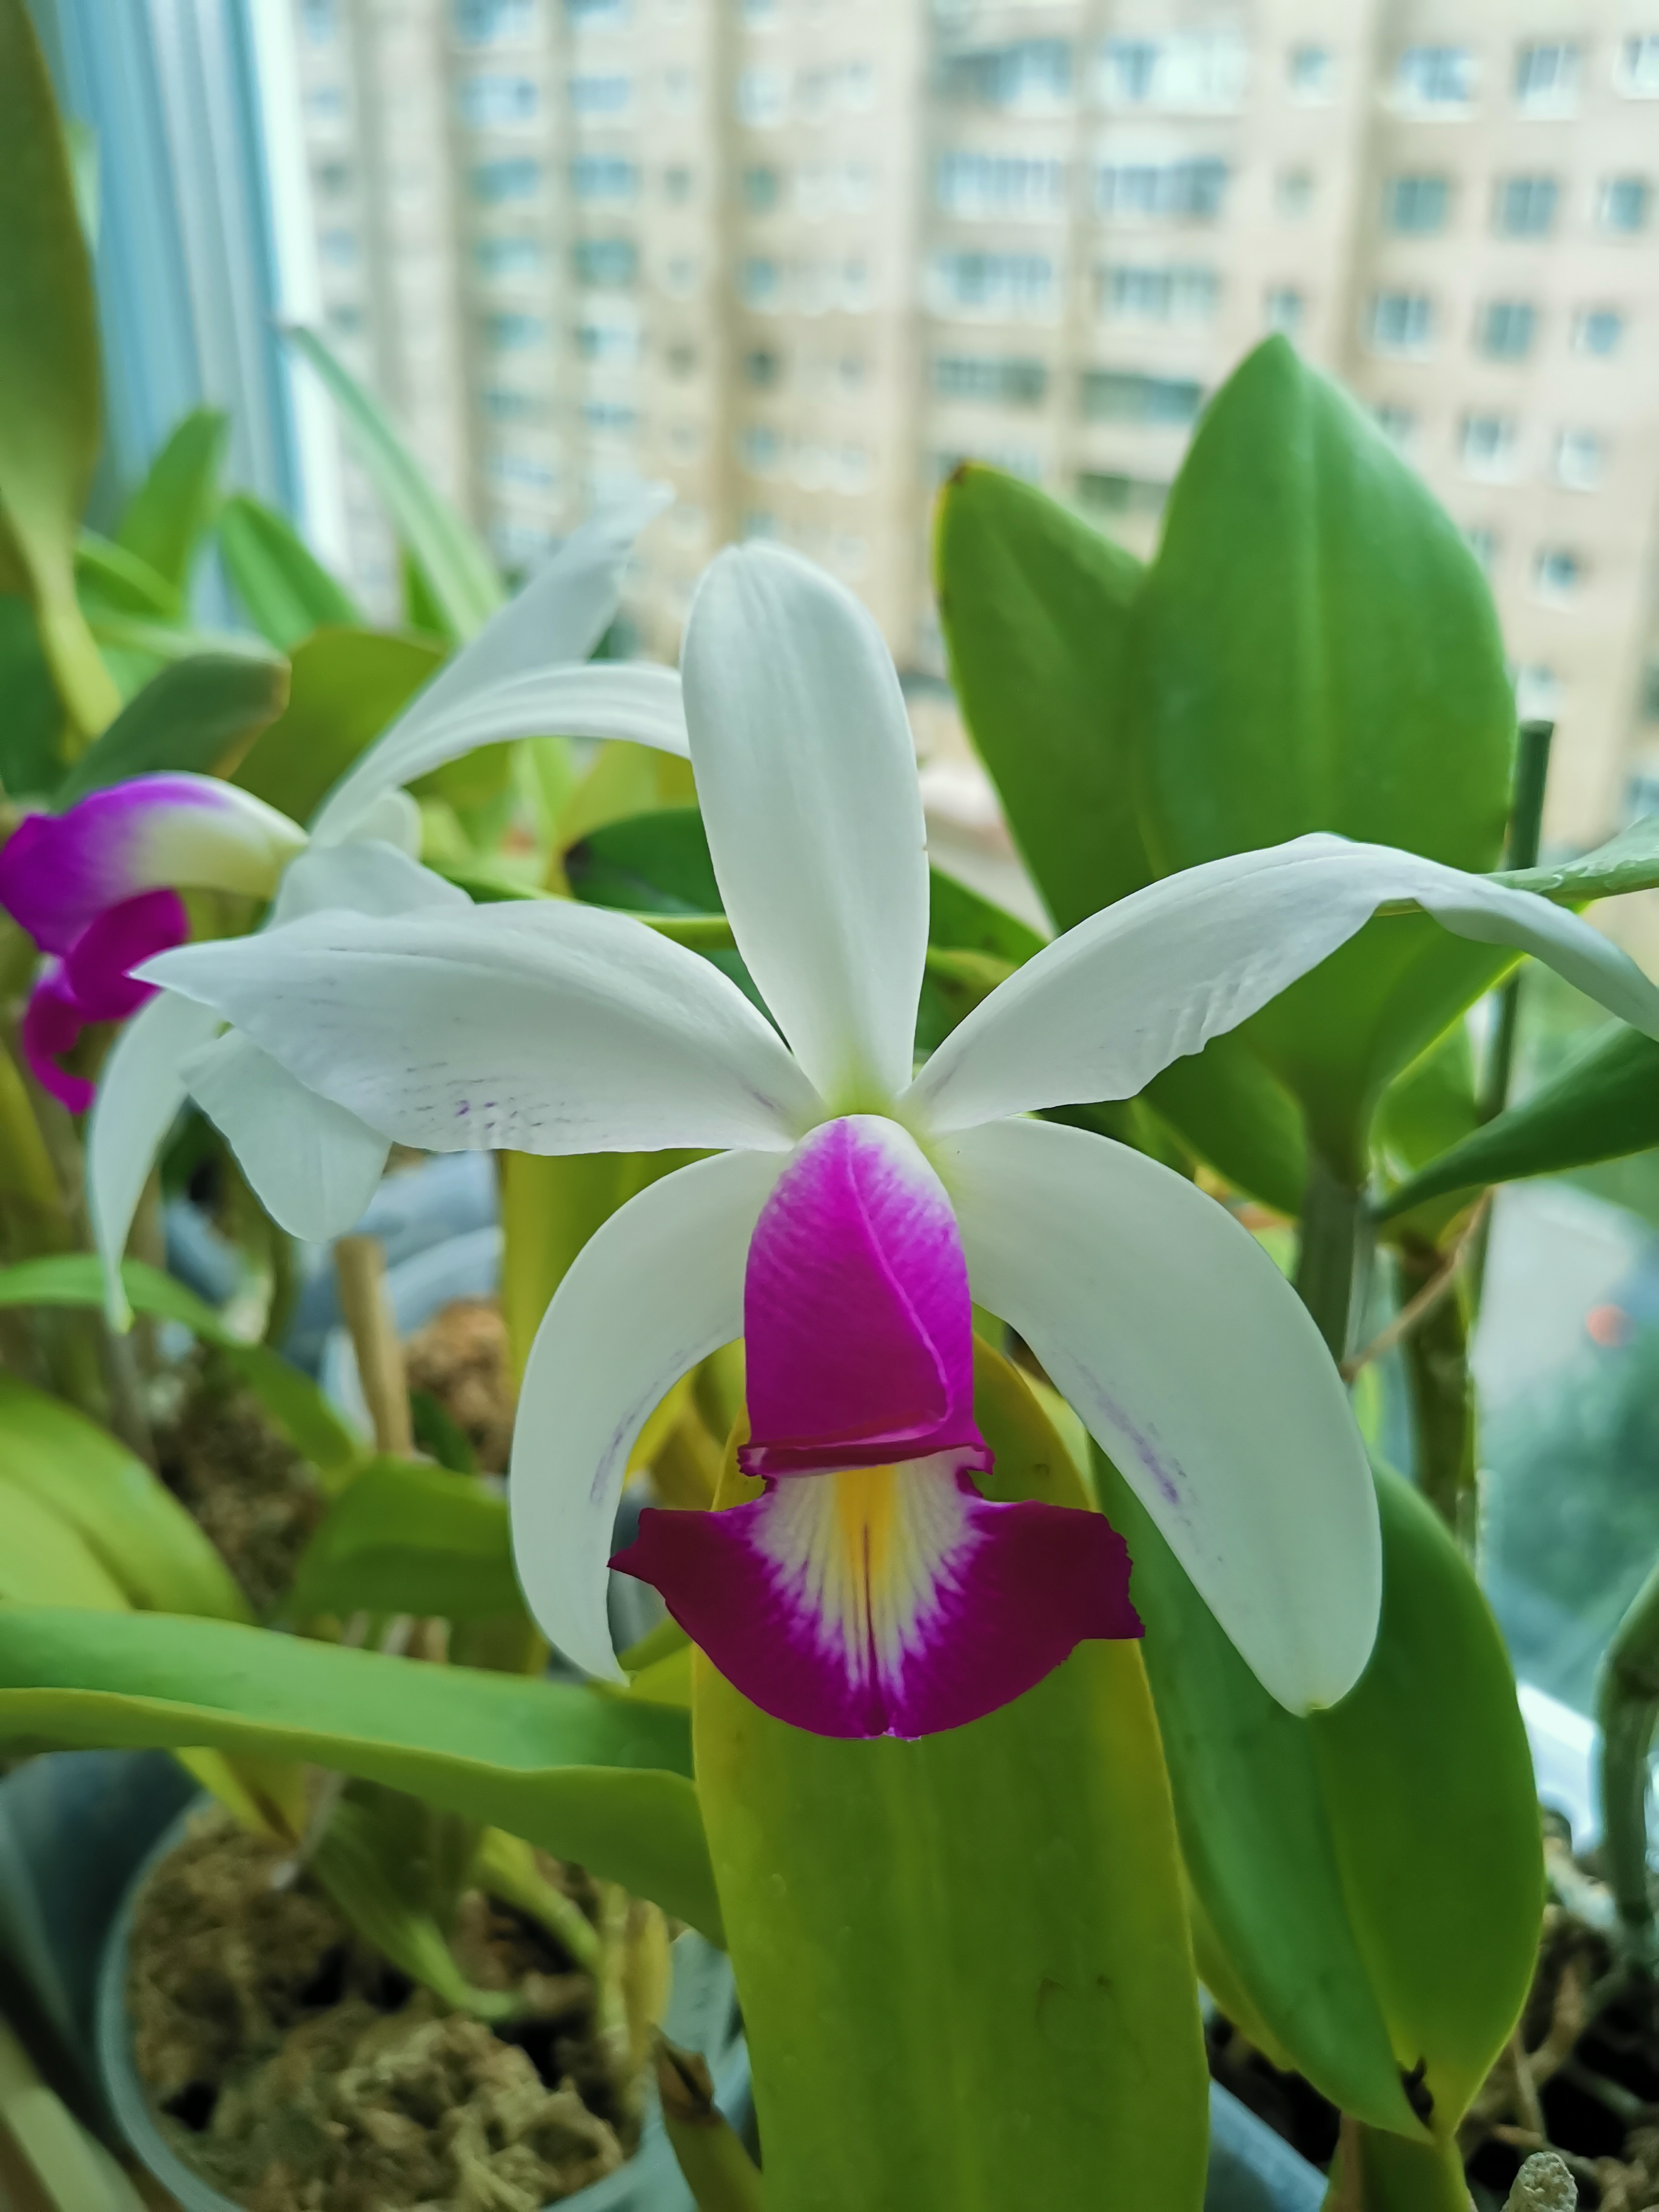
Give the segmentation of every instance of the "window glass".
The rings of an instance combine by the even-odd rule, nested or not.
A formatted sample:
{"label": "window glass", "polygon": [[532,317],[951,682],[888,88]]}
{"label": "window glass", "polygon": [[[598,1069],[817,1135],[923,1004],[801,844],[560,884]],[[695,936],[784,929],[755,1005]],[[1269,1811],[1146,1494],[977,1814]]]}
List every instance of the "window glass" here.
{"label": "window glass", "polygon": [[1488,303],[1481,312],[1479,325],[1479,349],[1490,359],[1518,360],[1526,357],[1532,349],[1537,322],[1536,308],[1528,301],[1498,301]]}
{"label": "window glass", "polygon": [[1580,77],[1582,50],[1577,43],[1555,41],[1523,45],[1517,51],[1516,77],[1516,99],[1523,111],[1570,112],[1575,103]]}
{"label": "window glass", "polygon": [[1267,331],[1294,337],[1301,331],[1305,312],[1305,296],[1297,288],[1276,285],[1267,289],[1264,303],[1264,321]]}
{"label": "window glass", "polygon": [[1583,428],[1570,428],[1560,434],[1556,448],[1556,474],[1559,482],[1568,488],[1591,491],[1601,483],[1604,455],[1602,440],[1595,433]]}
{"label": "window glass", "polygon": [[1650,184],[1646,177],[1629,175],[1605,179],[1599,187],[1597,201],[1598,222],[1603,229],[1625,233],[1635,233],[1646,228],[1651,196]]}
{"label": "window glass", "polygon": [[1494,226],[1500,234],[1513,236],[1540,236],[1548,234],[1554,222],[1559,197],[1559,184],[1553,177],[1520,174],[1498,179],[1494,197]]}
{"label": "window glass", "polygon": [[1295,98],[1311,102],[1322,101],[1331,98],[1334,84],[1334,59],[1328,49],[1315,44],[1302,44],[1291,48],[1286,69],[1290,88]]}
{"label": "window glass", "polygon": [[1164,219],[1213,220],[1220,215],[1228,174],[1227,163],[1219,158],[1206,157],[1157,164],[1134,163],[1103,165],[1096,171],[1096,203],[1102,214]]}
{"label": "window glass", "polygon": [[1604,357],[1619,350],[1624,331],[1624,316],[1614,309],[1597,308],[1580,311],[1574,319],[1573,343],[1576,351]]}
{"label": "window glass", "polygon": [[534,27],[534,0],[453,0],[453,20],[456,38],[463,46],[485,46],[528,39]]}
{"label": "window glass", "polygon": [[494,205],[530,199],[538,192],[542,179],[542,164],[532,156],[516,156],[476,164],[471,171],[470,180],[472,197],[484,205]]}
{"label": "window glass", "polygon": [[1428,108],[1464,106],[1472,100],[1474,91],[1474,61],[1468,49],[1450,45],[1425,45],[1409,47],[1401,55],[1396,80],[1399,94],[1407,104]]}
{"label": "window glass", "polygon": [[1582,580],[1582,563],[1577,553],[1565,548],[1551,546],[1540,550],[1534,562],[1534,586],[1542,595],[1559,599],[1570,597],[1576,592]]}
{"label": "window glass", "polygon": [[529,76],[492,73],[474,75],[463,79],[458,93],[458,106],[462,121],[474,129],[530,124],[536,118],[539,104],[538,83]]}
{"label": "window glass", "polygon": [[598,287],[623,287],[633,284],[638,273],[638,247],[633,239],[619,236],[578,240],[573,247],[573,265],[578,283]]}
{"label": "window glass", "polygon": [[637,190],[638,171],[635,162],[618,155],[585,154],[577,155],[571,163],[571,183],[573,194],[579,201],[632,200]]}
{"label": "window glass", "polygon": [[1188,428],[1196,420],[1204,399],[1204,387],[1196,380],[1110,369],[1092,369],[1084,372],[1082,389],[1085,412],[1090,418]]}
{"label": "window glass", "polygon": [[1387,228],[1397,233],[1419,234],[1436,232],[1445,227],[1450,182],[1443,174],[1403,174],[1389,179],[1384,189],[1384,213]]}
{"label": "window glass", "polygon": [[1434,319],[1432,302],[1426,294],[1386,291],[1375,295],[1370,306],[1369,327],[1370,343],[1378,351],[1401,353],[1421,352],[1428,347],[1432,336]]}
{"label": "window glass", "polygon": [[1508,475],[1517,447],[1516,425],[1512,418],[1504,415],[1480,413],[1465,416],[1462,423],[1460,447],[1462,465],[1468,473],[1486,476]]}

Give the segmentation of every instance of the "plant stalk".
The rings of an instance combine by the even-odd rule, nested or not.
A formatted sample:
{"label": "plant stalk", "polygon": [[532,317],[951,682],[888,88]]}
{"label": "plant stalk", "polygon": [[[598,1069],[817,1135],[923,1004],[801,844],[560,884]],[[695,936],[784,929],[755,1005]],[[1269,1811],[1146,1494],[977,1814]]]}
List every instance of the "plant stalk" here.
{"label": "plant stalk", "polygon": [[[1477,1545],[1479,1513],[1476,1402],[1468,1359],[1469,1316],[1462,1285],[1454,1282],[1447,1294],[1425,1307],[1417,1325],[1405,1334],[1401,1347],[1409,1389],[1417,1484],[1472,1560]],[[1409,1305],[1443,1270],[1446,1256],[1431,1243],[1407,1243],[1399,1254],[1402,1300]]]}
{"label": "plant stalk", "polygon": [[1369,1252],[1368,1213],[1361,1194],[1335,1176],[1316,1152],[1310,1152],[1294,1285],[1340,1366],[1347,1352],[1356,1284]]}
{"label": "plant stalk", "polygon": [[356,1235],[339,1237],[333,1249],[340,1304],[356,1357],[364,1395],[379,1451],[407,1458],[413,1455],[414,1441],[402,1348],[386,1293],[384,1249],[376,1237]]}
{"label": "plant stalk", "polygon": [[1605,1870],[1619,1914],[1622,1948],[1630,1964],[1649,1977],[1659,1967],[1659,1947],[1648,1860],[1648,1804],[1650,1785],[1650,1753],[1659,1710],[1659,1565],[1656,1565],[1614,1632],[1603,1662],[1597,1689],[1597,1705],[1603,1738],[1600,1778]]}

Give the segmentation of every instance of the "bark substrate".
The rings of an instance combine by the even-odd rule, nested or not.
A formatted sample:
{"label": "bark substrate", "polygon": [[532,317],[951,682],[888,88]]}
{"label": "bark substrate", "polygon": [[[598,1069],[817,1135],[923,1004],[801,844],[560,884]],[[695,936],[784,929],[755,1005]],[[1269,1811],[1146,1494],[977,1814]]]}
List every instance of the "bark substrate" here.
{"label": "bark substrate", "polygon": [[[216,1813],[205,1814],[145,1885],[131,1928],[128,1995],[137,2069],[169,2145],[210,2185],[249,2212],[536,2212],[614,2171],[636,2147],[637,2123],[623,2112],[595,2034],[593,1984],[542,1927],[477,1892],[466,1897],[452,1948],[476,1986],[517,1990],[526,2011],[498,2028],[447,2008],[361,1942],[309,1878],[273,1887],[283,1853]],[[590,1915],[593,1893],[580,1872],[542,1863]]]}
{"label": "bark substrate", "polygon": [[515,1403],[506,1325],[497,1299],[467,1297],[452,1301],[408,1340],[404,1351],[410,1389],[428,1392],[465,1436],[482,1472],[505,1473],[510,1454]]}
{"label": "bark substrate", "polygon": [[[1659,1984],[1613,1981],[1610,1903],[1593,1858],[1573,1859],[1559,1825],[1547,1814],[1547,1856],[1551,1880],[1534,1978],[1516,2037],[1496,2065],[1459,2131],[1475,2212],[1498,2212],[1526,2156],[1547,2146],[1563,2154],[1577,2183],[1581,2212],[1655,2212],[1659,2206]],[[1206,2033],[1212,2074],[1315,2165],[1327,2169],[1336,2148],[1340,2114],[1303,2076],[1274,2069],[1226,2018],[1216,2015]]]}
{"label": "bark substrate", "polygon": [[301,1553],[320,1518],[326,1504],[313,1468],[265,1415],[257,1399],[210,1355],[198,1355],[169,1379],[170,1407],[155,1428],[158,1472],[220,1553],[257,1614],[265,1616],[287,1593]]}

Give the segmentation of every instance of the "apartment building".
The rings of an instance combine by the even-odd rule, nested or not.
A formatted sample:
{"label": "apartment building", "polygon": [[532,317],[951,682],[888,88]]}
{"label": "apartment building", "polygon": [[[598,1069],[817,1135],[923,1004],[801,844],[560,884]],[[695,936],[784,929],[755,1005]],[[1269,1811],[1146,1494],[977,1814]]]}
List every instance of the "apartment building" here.
{"label": "apartment building", "polygon": [[[644,547],[632,612],[647,649],[671,653],[700,565],[731,537],[776,537],[820,561],[866,597],[903,665],[926,678],[942,670],[927,580],[927,515],[938,481],[964,454],[988,459],[1045,487],[1144,553],[1203,403],[1248,348],[1276,329],[1348,386],[1462,526],[1497,593],[1524,710],[1559,719],[1547,834],[1584,844],[1659,798],[1659,0],[295,0],[319,252],[331,330],[509,565],[531,558],[611,476],[662,475],[680,495]],[[386,544],[365,500],[357,525],[365,571],[387,582]]]}

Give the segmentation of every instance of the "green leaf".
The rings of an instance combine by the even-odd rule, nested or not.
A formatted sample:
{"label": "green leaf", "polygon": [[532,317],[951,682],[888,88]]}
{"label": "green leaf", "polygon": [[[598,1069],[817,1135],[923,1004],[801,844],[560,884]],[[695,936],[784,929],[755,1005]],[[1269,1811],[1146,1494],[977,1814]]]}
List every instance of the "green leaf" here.
{"label": "green leaf", "polygon": [[1453,1144],[1392,1193],[1380,1210],[1381,1218],[1391,1218],[1436,1198],[1532,1176],[1558,1173],[1659,1146],[1659,1043],[1621,1024],[1593,1040],[1559,1072],[1523,1101]]}
{"label": "green leaf", "polygon": [[252,624],[278,649],[287,653],[319,628],[361,625],[362,617],[345,588],[314,558],[286,518],[246,493],[236,493],[226,499],[217,518],[220,550],[234,590]]}
{"label": "green leaf", "polygon": [[[1133,605],[1133,653],[1142,818],[1152,860],[1162,873],[1321,830],[1400,847],[1465,869],[1488,870],[1499,860],[1508,811],[1516,723],[1498,622],[1483,576],[1452,523],[1417,476],[1337,388],[1305,367],[1284,339],[1272,339],[1249,357],[1211,403],[1174,489],[1161,549]],[[1306,1110],[1315,1143],[1344,1179],[1361,1177],[1364,1134],[1376,1096],[1507,963],[1503,951],[1465,945],[1417,918],[1376,923],[1253,1019],[1247,1036]]]}
{"label": "green leaf", "polygon": [[1045,940],[1026,923],[947,874],[930,868],[929,944],[935,947],[966,950],[997,958],[1011,970],[1041,950]]}
{"label": "green leaf", "polygon": [[152,1613],[106,1614],[21,1606],[0,1608],[0,1739],[16,1746],[196,1747],[304,1759],[408,1792],[425,1802],[506,1830],[625,1887],[720,1941],[720,1924],[690,1771],[685,1717],[669,1708],[598,1696],[583,1688],[465,1668],[434,1666],[228,1624]]}
{"label": "green leaf", "polygon": [[457,1620],[524,1613],[524,1604],[514,1571],[507,1503],[474,1480],[444,1470],[387,1457],[370,1462],[334,1500],[301,1554],[287,1609],[295,1619],[359,1612],[401,1613]]}
{"label": "green leaf", "polygon": [[1503,1642],[1469,1569],[1438,1519],[1413,1490],[1390,1475],[1377,1479],[1384,1539],[1384,1604],[1376,1650],[1361,1682],[1337,1708],[1301,1720],[1279,1708],[1243,1665],[1122,1478],[1097,1453],[1096,1479],[1109,1516],[1127,1539],[1134,1567],[1131,1593],[1146,1626],[1145,1645],[1188,1873],[1216,1951],[1199,1966],[1216,1986],[1237,1985],[1278,2048],[1332,2101],[1370,2125],[1422,2140],[1399,2076],[1425,2061],[1437,2135],[1449,2136],[1512,2028],[1532,1972],[1542,1904],[1542,1863],[1530,1759]]}
{"label": "green leaf", "polygon": [[78,535],[76,555],[77,585],[90,617],[95,618],[100,612],[125,613],[161,623],[177,623],[182,612],[179,597],[167,581],[136,552],[84,526]]}
{"label": "green leaf", "polygon": [[198,550],[213,522],[219,498],[218,478],[228,439],[228,417],[216,409],[202,408],[186,415],[173,428],[125,510],[116,533],[117,543],[146,563],[170,587],[179,611],[186,605],[191,572]]}
{"label": "green leaf", "polygon": [[474,635],[504,602],[505,592],[483,545],[471,528],[445,501],[404,447],[384,412],[313,331],[295,327],[287,333],[294,347],[316,370],[340,410],[363,464],[410,559],[418,567],[432,604],[450,635],[462,641]]}
{"label": "green leaf", "polygon": [[584,902],[636,913],[715,915],[723,908],[701,816],[690,806],[640,814],[599,827],[571,846],[564,855],[565,875],[574,895]]}
{"label": "green leaf", "polygon": [[[698,1659],[693,1701],[699,1787],[750,2043],[768,2202],[796,2212],[956,2212],[967,2205],[1092,2212],[1106,2203],[1194,2212],[1204,2196],[1206,2086],[1168,1790],[1141,1660],[1133,1643],[1088,1642],[1034,1691],[981,1722],[916,1741],[833,1740],[802,1733],[761,1714]],[[1063,1445],[1012,1369],[981,1348],[975,1414],[997,1459],[988,1489],[1082,1505],[1082,1493]]]}
{"label": "green leaf", "polygon": [[64,715],[29,602],[20,595],[0,595],[0,786],[12,799],[46,795],[59,779],[63,769],[57,745]]}
{"label": "green leaf", "polygon": [[0,260],[0,505],[9,540],[27,575],[45,650],[70,719],[83,740],[107,722],[119,701],[81,614],[73,583],[76,539],[100,441],[100,347],[91,270],[76,210],[70,164],[44,59],[24,0],[0,0],[0,235],[6,241]]}
{"label": "green leaf", "polygon": [[429,641],[364,629],[325,628],[294,647],[287,709],[257,739],[231,780],[299,822],[307,822],[326,793],[443,663],[444,648]]}
{"label": "green leaf", "polygon": [[1644,816],[1607,842],[1573,860],[1551,866],[1501,872],[1495,879],[1516,888],[1531,890],[1557,901],[1576,904],[1606,896],[1622,895],[1659,886],[1659,814]]}
{"label": "green leaf", "polygon": [[[19,1488],[71,1527],[132,1606],[240,1620],[248,1619],[248,1607],[220,1557],[194,1520],[155,1474],[112,1437],[62,1402],[15,1379],[0,1374],[0,1524],[8,1525],[13,1496]],[[31,1589],[22,1594],[38,1601],[43,1594]]]}
{"label": "green leaf", "polygon": [[1142,574],[1141,564],[1054,501],[1012,477],[971,462],[956,471],[940,496],[934,549],[940,617],[955,689],[975,744],[994,780],[1013,838],[1059,928],[1064,929],[1151,880],[1152,872],[1134,811],[1127,676],[1129,615]]}
{"label": "green leaf", "polygon": [[438,1397],[429,1390],[412,1389],[408,1392],[414,1441],[419,1451],[453,1473],[471,1477],[479,1473],[476,1452],[466,1433]]}
{"label": "green leaf", "polygon": [[128,1601],[123,1589],[70,1521],[28,1488],[7,1480],[0,1472],[0,1611],[13,1604],[38,1603],[109,1611],[125,1610]]}
{"label": "green leaf", "polygon": [[167,665],[143,687],[80,758],[56,794],[61,805],[131,776],[162,770],[207,773],[242,754],[283,710],[289,691],[288,664],[260,650],[198,655]]}
{"label": "green leaf", "polygon": [[[155,1317],[178,1321],[220,1354],[323,1477],[337,1484],[356,1468],[365,1456],[363,1445],[307,1376],[265,1346],[245,1342],[234,1334],[214,1310],[179,1282],[141,1261],[127,1259],[121,1267],[122,1281],[133,1310]],[[40,1305],[103,1308],[104,1289],[100,1262],[91,1255],[64,1255],[29,1261],[0,1270],[0,1307]]]}

